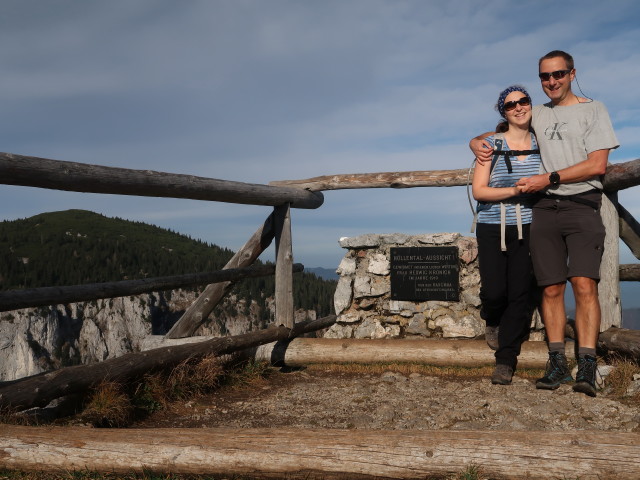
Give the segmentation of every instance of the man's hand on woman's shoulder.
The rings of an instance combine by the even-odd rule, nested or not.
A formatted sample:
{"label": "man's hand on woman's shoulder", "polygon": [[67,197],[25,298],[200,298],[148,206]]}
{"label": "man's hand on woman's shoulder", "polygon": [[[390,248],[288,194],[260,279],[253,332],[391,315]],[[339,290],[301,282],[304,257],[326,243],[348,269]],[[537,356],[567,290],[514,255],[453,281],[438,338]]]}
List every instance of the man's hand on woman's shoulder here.
{"label": "man's hand on woman's shoulder", "polygon": [[491,161],[493,154],[493,147],[485,138],[494,132],[490,132],[474,138],[469,141],[469,146],[476,158],[476,160],[479,164],[484,165],[484,163]]}

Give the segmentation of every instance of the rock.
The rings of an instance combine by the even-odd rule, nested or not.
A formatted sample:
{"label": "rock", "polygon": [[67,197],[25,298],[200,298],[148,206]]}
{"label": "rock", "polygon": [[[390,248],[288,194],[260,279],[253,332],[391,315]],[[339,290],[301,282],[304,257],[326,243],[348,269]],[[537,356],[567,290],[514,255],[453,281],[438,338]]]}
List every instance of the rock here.
{"label": "rock", "polygon": [[416,236],[417,241],[422,244],[430,244],[435,245],[450,244],[455,242],[461,235],[458,233],[436,233],[434,234],[425,234]]}
{"label": "rock", "polygon": [[427,337],[429,337],[431,334],[427,327],[426,320],[425,316],[422,314],[418,314],[413,316],[408,325],[406,329],[406,334],[417,335],[421,335]]}
{"label": "rock", "polygon": [[458,239],[459,254],[460,258],[465,264],[469,264],[474,261],[477,257],[478,253],[477,241],[473,238],[467,237],[462,237]]}
{"label": "rock", "polygon": [[349,325],[341,325],[337,323],[333,325],[324,333],[323,338],[336,338],[340,339],[345,338],[352,338],[353,334],[353,328]]}
{"label": "rock", "polygon": [[471,289],[463,290],[461,297],[464,303],[471,305],[475,307],[480,307],[481,301],[479,295],[479,288],[475,288]]}
{"label": "rock", "polygon": [[344,310],[350,306],[352,299],[352,291],[353,279],[349,277],[340,277],[334,295],[334,307],[336,315],[340,315]]}
{"label": "rock", "polygon": [[354,323],[358,322],[362,320],[362,316],[357,312],[351,312],[343,314],[342,314],[338,316],[337,321],[339,323]]}
{"label": "rock", "polygon": [[380,245],[380,235],[374,234],[367,234],[354,237],[344,237],[340,238],[339,243],[342,248],[349,248],[353,249],[370,248],[376,247]]}
{"label": "rock", "polygon": [[400,327],[397,325],[382,326],[379,320],[368,318],[362,322],[362,324],[355,328],[354,334],[354,338],[371,338],[375,339],[395,337],[400,334]]}
{"label": "rock", "polygon": [[401,374],[397,372],[387,371],[388,372],[384,372],[381,376],[381,379],[386,382],[404,382],[408,381],[408,378]]}
{"label": "rock", "polygon": [[369,265],[366,272],[378,275],[389,275],[390,271],[390,264],[389,260],[386,255],[377,253],[372,256],[369,261]]}
{"label": "rock", "polygon": [[458,321],[449,316],[443,316],[435,320],[435,326],[441,328],[443,337],[446,338],[474,338],[484,333],[484,327],[479,320],[471,316],[467,316]]}
{"label": "rock", "polygon": [[[597,388],[601,389],[605,387],[606,382],[606,378],[609,374],[615,370],[615,367],[611,365],[598,365],[597,369],[596,380],[596,384]],[[574,379],[576,378],[578,367],[574,366],[572,370],[572,375]]]}
{"label": "rock", "polygon": [[356,262],[355,258],[349,257],[344,257],[341,261],[336,272],[337,273],[342,276],[347,276],[354,275],[356,271]]}

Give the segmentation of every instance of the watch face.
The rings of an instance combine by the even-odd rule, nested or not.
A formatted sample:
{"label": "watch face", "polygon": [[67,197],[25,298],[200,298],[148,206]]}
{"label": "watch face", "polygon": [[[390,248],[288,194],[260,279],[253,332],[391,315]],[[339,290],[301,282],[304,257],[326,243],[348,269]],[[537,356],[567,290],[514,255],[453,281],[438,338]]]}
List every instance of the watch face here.
{"label": "watch face", "polygon": [[549,180],[552,185],[558,185],[560,181],[560,177],[558,173],[556,172],[552,172],[549,176]]}

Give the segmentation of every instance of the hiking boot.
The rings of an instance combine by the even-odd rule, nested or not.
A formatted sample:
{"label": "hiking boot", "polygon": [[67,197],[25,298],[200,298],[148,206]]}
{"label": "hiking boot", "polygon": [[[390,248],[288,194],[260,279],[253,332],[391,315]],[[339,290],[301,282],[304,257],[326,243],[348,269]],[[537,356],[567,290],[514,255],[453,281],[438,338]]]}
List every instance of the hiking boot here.
{"label": "hiking boot", "polygon": [[508,385],[512,383],[513,369],[511,366],[503,364],[497,364],[492,375],[491,380],[492,384]]}
{"label": "hiking boot", "polygon": [[596,397],[596,385],[597,365],[597,361],[596,357],[589,355],[579,356],[578,363],[578,370],[576,376],[576,383],[573,387],[574,391],[583,393],[592,397]]}
{"label": "hiking boot", "polygon": [[485,329],[485,338],[488,345],[492,350],[497,350],[499,345],[498,340],[499,326],[489,326],[487,325]]}
{"label": "hiking boot", "polygon": [[568,365],[567,358],[563,353],[557,352],[549,352],[549,359],[546,366],[545,375],[536,381],[536,388],[541,389],[555,390],[563,383],[569,382],[573,380]]}

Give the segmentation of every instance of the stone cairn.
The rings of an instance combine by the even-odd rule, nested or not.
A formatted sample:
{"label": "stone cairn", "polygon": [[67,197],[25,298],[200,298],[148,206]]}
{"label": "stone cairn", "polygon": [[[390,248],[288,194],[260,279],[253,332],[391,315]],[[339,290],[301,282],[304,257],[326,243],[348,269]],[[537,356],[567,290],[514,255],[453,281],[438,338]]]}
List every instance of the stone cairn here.
{"label": "stone cairn", "polygon": [[[426,337],[447,338],[483,338],[485,323],[480,317],[480,279],[478,267],[476,238],[464,237],[457,233],[441,233],[416,235],[412,236],[398,233],[390,234],[368,234],[355,237],[340,238],[340,246],[348,250],[336,271],[340,276],[334,298],[335,311],[338,316],[337,321],[325,334],[325,338],[422,338]],[[423,247],[428,246],[457,246],[459,253],[459,266],[460,298],[458,302],[440,301],[400,301],[391,299],[390,262],[390,248],[395,247]],[[543,329],[537,310],[532,316],[532,332],[529,339],[543,340]]]}

